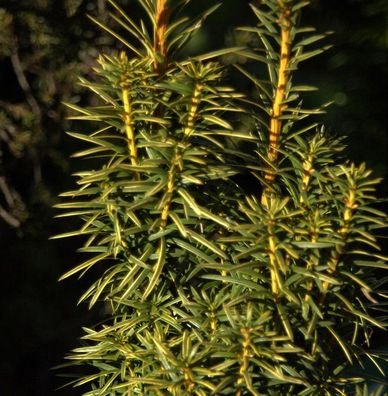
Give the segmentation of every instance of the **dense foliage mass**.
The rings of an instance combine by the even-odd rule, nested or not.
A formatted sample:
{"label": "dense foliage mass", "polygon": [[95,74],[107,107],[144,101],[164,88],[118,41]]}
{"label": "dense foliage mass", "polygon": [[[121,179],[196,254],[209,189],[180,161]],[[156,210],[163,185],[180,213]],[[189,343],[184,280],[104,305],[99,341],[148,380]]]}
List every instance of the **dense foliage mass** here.
{"label": "dense foliage mass", "polygon": [[[138,25],[113,3],[119,15],[114,18],[141,44],[133,44],[107,28],[109,32],[126,44],[134,55],[101,56],[98,82],[81,81],[102,98],[103,105],[85,109],[70,105],[82,114],[76,118],[100,122],[101,127],[90,135],[71,133],[92,145],[76,156],[97,157],[102,161],[101,169],[79,173],[80,190],[64,194],[77,199],[58,206],[73,210],[65,214],[84,218],[82,229],[65,235],[84,234],[89,236],[82,250],[92,254],[91,258],[68,272],[65,277],[85,271],[98,264],[103,267],[101,275],[82,297],[92,305],[101,300],[107,302],[114,316],[101,327],[87,332],[88,345],[78,349],[72,358],[97,368],[97,373],[80,379],[77,384],[91,383],[93,390],[85,394],[208,394],[344,394],[343,385],[360,380],[342,375],[345,361],[352,362],[365,354],[374,361],[376,356],[363,350],[373,326],[385,328],[384,320],[371,313],[370,302],[377,306],[381,282],[375,279],[368,269],[385,267],[384,258],[378,254],[373,229],[385,225],[385,215],[370,207],[375,199],[370,194],[376,182],[365,167],[336,161],[342,144],[309,124],[297,128],[298,122],[317,110],[305,110],[301,106],[298,93],[311,88],[292,85],[291,75],[299,63],[317,54],[322,50],[305,51],[306,46],[323,38],[297,25],[299,11],[306,3],[269,1],[266,7],[251,7],[258,19],[258,27],[242,28],[259,38],[251,50],[236,48],[227,50],[266,64],[269,78],[263,81],[237,66],[256,86],[260,98],[247,99],[222,85],[222,68],[208,59],[228,51],[221,51],[192,60],[175,62],[175,54],[200,25],[206,14],[190,25],[185,18],[169,23],[176,10],[163,1],[139,1],[151,19],[153,34],[148,33],[144,24]],[[229,121],[228,113],[251,112],[257,126],[251,131],[236,131]],[[247,194],[231,177],[245,169],[258,179],[258,194]],[[251,150],[237,150],[242,139]],[[344,358],[338,356],[338,347],[342,350]]]}
{"label": "dense foliage mass", "polygon": [[[382,306],[384,279],[377,279],[374,270],[386,268],[385,257],[380,254],[375,232],[386,225],[386,215],[374,208],[376,183],[367,167],[340,160],[341,140],[329,136],[322,127],[308,121],[309,115],[321,113],[321,109],[305,110],[299,94],[313,88],[293,84],[292,77],[299,64],[323,51],[308,48],[325,37],[299,25],[300,10],[308,4],[298,0],[271,1],[252,7],[258,25],[240,29],[251,36],[249,48],[237,47],[187,59],[178,58],[181,49],[214,8],[192,21],[180,14],[187,1],[138,0],[149,20],[137,23],[112,1],[113,17],[130,37],[126,38],[104,24],[97,22],[127,47],[128,52],[100,56],[95,79],[81,82],[101,99],[97,106],[84,108],[68,104],[80,114],[72,117],[98,126],[92,134],[69,133],[89,145],[75,156],[93,158],[95,168],[78,173],[79,190],[66,193],[67,202],[57,206],[68,210],[63,216],[75,216],[84,222],[80,229],[61,236],[86,235],[81,251],[89,254],[87,260],[64,275],[82,274],[93,268],[98,276],[81,298],[92,306],[103,301],[110,316],[102,325],[86,330],[85,346],[76,349],[70,359],[93,368],[93,373],[76,381],[77,385],[90,384],[84,395],[165,395],[260,395],[323,395],[348,394],[351,384],[363,380],[344,373],[345,365],[362,361],[364,355],[378,365],[379,353],[367,350],[372,329],[387,327]],[[253,85],[257,94],[247,98],[225,84],[225,69],[212,59],[227,54],[255,63],[262,73],[264,65],[268,77],[258,76],[239,65],[235,66]],[[257,188],[245,189],[240,174],[250,174]]]}
{"label": "dense foliage mass", "polygon": [[[91,277],[109,270],[84,296],[91,303],[104,301],[108,318],[113,311],[117,321],[107,320],[106,327],[97,326],[75,358],[93,370],[94,377],[82,378],[93,394],[171,394],[174,386],[178,394],[211,394],[211,386],[221,386],[223,394],[252,392],[295,394],[332,376],[328,389],[311,392],[337,392],[343,355],[354,363],[366,356],[360,347],[367,348],[373,326],[384,319],[378,316],[383,282],[369,266],[379,266],[381,275],[386,267],[384,259],[367,258],[361,244],[375,245],[376,227],[370,223],[369,210],[377,223],[385,224],[384,215],[371,208],[370,178],[362,167],[340,166],[339,151],[343,143],[313,126],[308,132],[298,101],[281,115],[282,122],[278,153],[269,158],[268,135],[271,123],[279,58],[273,57],[272,80],[263,77],[263,67],[254,62],[238,66],[261,96],[248,99],[223,88],[230,72],[202,57],[177,64],[175,54],[169,51],[166,66],[159,59],[164,50],[155,46],[151,26],[147,50],[140,48],[140,54],[112,55],[101,59],[100,76],[83,82],[106,106],[80,113],[91,120],[80,137],[88,142],[93,172],[80,174],[79,182],[86,195],[70,202],[85,220],[84,233],[97,236],[84,247],[88,254],[107,255],[97,266],[91,259],[84,269],[96,268]],[[11,227],[20,227],[29,215],[27,226],[50,232],[47,219],[36,211],[36,203],[42,204],[44,214],[53,198],[47,188],[53,175],[63,175],[67,168],[61,145],[61,131],[66,125],[60,100],[72,100],[74,75],[89,74],[96,36],[75,12],[95,8],[106,27],[105,3],[71,0],[61,3],[47,1],[2,1],[0,13],[2,32],[0,52],[2,71],[12,68],[17,88],[1,91],[0,164],[0,217]],[[31,375],[29,394],[42,394],[44,378],[36,379],[37,359],[45,358],[35,352],[32,364],[25,361],[33,327],[47,346],[46,324],[49,314],[36,295],[30,295],[30,278],[43,283],[35,267],[27,269],[28,288],[21,278],[15,291],[7,292],[18,275],[18,267],[6,250],[1,269],[12,268],[6,278],[3,330],[8,340],[19,331],[24,335],[16,340],[23,355],[12,352],[2,364],[2,390],[7,393],[7,382],[12,381],[3,365],[11,365],[18,378],[27,365],[26,379]],[[364,115],[366,98],[360,94],[360,104],[350,103],[341,109],[353,109],[353,125],[337,125],[338,113],[331,111],[338,129],[350,134],[362,122],[367,133],[358,133],[363,158],[374,137],[378,140],[377,155],[384,147],[383,126],[376,116],[379,106],[368,120]],[[344,70],[349,61],[342,81],[354,84],[353,72],[365,67],[365,58],[379,66],[378,56],[359,57],[365,35],[352,34],[344,57],[332,57],[332,66]],[[236,47],[230,58],[263,60],[262,34],[277,55],[279,49],[264,17],[263,26],[245,29],[251,37],[250,46],[255,52]],[[192,133],[185,134],[198,75],[207,87],[201,93]],[[371,19],[386,7],[384,0],[351,5],[363,9]],[[54,262],[40,240],[36,266],[53,268]],[[132,114],[136,156],[129,157],[127,115]],[[378,25],[371,22],[370,41],[384,49]],[[383,75],[376,71],[367,81],[374,97]],[[36,240],[29,234],[19,245],[36,253]],[[127,76],[129,102],[125,103],[124,83],[117,80],[118,75]],[[95,125],[97,129],[111,127],[88,140],[86,134]],[[289,87],[287,99],[295,99],[301,87]],[[20,312],[7,316],[16,299],[20,300]],[[165,243],[161,274],[155,270]],[[147,197],[149,202],[128,209],[128,205]],[[162,234],[162,215],[167,201],[167,220]],[[82,58],[82,63],[68,65],[71,56]],[[250,342],[240,331],[253,328]],[[195,362],[183,357],[191,347]],[[173,179],[173,193],[168,199],[168,182]],[[347,13],[345,2],[332,4]],[[354,209],[347,206],[354,188]],[[308,33],[299,32],[293,48],[298,48],[298,40]],[[12,394],[22,385],[13,381]],[[28,309],[21,298],[28,292]],[[272,20],[273,28],[279,32],[278,20]],[[270,240],[275,241],[275,253],[271,253]],[[337,94],[335,100],[343,103],[344,95]],[[97,44],[112,43],[106,37]],[[1,235],[4,247],[10,239]],[[124,298],[131,282],[137,282]],[[333,273],[327,264],[336,262]],[[254,175],[245,185],[246,174]],[[351,218],[345,221],[347,207]],[[360,81],[359,92],[366,92]],[[182,160],[171,166],[181,154]]]}

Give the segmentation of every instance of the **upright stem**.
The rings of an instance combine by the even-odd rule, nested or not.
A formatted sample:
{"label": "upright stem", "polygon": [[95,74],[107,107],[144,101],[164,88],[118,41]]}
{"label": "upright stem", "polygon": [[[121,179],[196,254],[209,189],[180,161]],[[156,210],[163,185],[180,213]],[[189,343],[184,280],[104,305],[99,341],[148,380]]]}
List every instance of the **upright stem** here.
{"label": "upright stem", "polygon": [[[272,224],[268,224],[268,232],[269,236],[268,241],[268,247],[270,263],[271,285],[272,293],[276,301],[278,300],[279,296],[279,280],[278,282],[279,277],[277,261],[276,256],[276,243]],[[269,221],[272,223],[272,220]]]}
{"label": "upright stem", "polygon": [[[288,6],[284,6],[280,20],[281,33],[280,52],[280,59],[278,69],[278,79],[272,107],[269,129],[269,137],[268,160],[275,167],[278,159],[278,151],[281,133],[283,124],[281,118],[285,108],[284,102],[287,93],[286,90],[289,79],[289,67],[291,55],[291,26],[292,28],[291,17],[292,13]],[[266,181],[269,185],[273,183],[276,176],[271,166],[267,166],[264,177]],[[270,192],[268,186],[263,190],[262,202],[265,203]]]}
{"label": "upright stem", "polygon": [[[168,0],[156,0],[155,20],[154,33],[154,41],[153,45],[154,53],[154,63],[153,67],[157,77],[162,77],[165,73],[167,69],[168,65],[167,48],[166,33],[169,22],[171,12],[166,4]],[[163,118],[165,110],[164,104],[160,103],[155,107],[154,116],[159,118]],[[152,126],[156,128],[156,125]]]}
{"label": "upright stem", "polygon": [[166,6],[167,0],[157,0],[156,9],[155,21],[154,38],[154,51],[156,56],[155,61],[154,67],[157,74],[162,75],[166,71],[167,65],[167,54],[166,33],[170,16],[171,10]]}

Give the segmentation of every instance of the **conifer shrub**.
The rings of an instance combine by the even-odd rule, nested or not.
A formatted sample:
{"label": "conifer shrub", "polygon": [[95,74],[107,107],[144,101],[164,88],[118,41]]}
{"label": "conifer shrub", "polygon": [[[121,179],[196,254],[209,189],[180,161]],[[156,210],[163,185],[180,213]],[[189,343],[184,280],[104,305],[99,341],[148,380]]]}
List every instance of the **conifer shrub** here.
{"label": "conifer shrub", "polygon": [[[145,21],[134,21],[120,6],[111,0],[112,17],[125,32],[125,36],[96,21],[127,48],[124,52],[100,55],[93,82],[81,78],[81,83],[100,98],[99,106],[84,108],[68,104],[77,114],[73,117],[96,127],[93,133],[70,132],[70,136],[85,142],[85,149],[74,156],[93,160],[91,169],[76,173],[78,189],[62,194],[67,200],[57,206],[66,210],[60,217],[74,216],[82,221],[80,228],[58,237],[83,235],[84,241],[80,251],[88,257],[61,278],[93,272],[94,281],[79,300],[92,306],[103,305],[109,313],[101,324],[84,330],[83,344],[68,357],[75,364],[86,367],[88,373],[73,382],[88,396],[119,395],[328,395],[367,394],[368,388],[357,385],[367,378],[349,375],[345,368],[369,359],[378,367],[383,354],[368,349],[373,328],[385,329],[384,294],[386,259],[381,253],[377,239],[386,223],[386,215],[376,208],[375,187],[378,182],[364,164],[357,165],[341,157],[342,139],[330,136],[319,123],[309,120],[324,109],[304,109],[301,95],[314,87],[294,85],[292,78],[301,63],[325,50],[317,45],[325,36],[299,24],[301,10],[309,3],[301,0],[271,0],[250,4],[258,24],[240,29],[251,36],[250,46],[229,48],[191,58],[180,58],[180,51],[216,7],[206,11],[193,21],[183,16],[187,1],[137,0],[144,11]],[[232,66],[252,84],[254,95],[243,95],[225,82],[228,71],[216,58],[232,54],[248,62]],[[256,66],[260,73],[251,73]]]}

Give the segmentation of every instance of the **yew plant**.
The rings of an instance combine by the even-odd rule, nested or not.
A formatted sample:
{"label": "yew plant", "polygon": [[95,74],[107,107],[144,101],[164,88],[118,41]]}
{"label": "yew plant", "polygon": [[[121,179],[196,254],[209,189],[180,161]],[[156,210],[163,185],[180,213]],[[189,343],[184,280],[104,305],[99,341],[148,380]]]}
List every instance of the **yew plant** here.
{"label": "yew plant", "polygon": [[[95,21],[124,45],[127,51],[100,56],[93,81],[80,80],[82,85],[96,94],[101,104],[87,109],[68,104],[78,114],[73,117],[95,127],[94,133],[70,132],[71,136],[84,142],[86,148],[74,156],[92,160],[93,168],[77,173],[77,189],[63,194],[67,201],[57,206],[66,210],[60,217],[74,216],[82,221],[81,228],[58,237],[82,235],[85,239],[80,251],[88,257],[61,278],[92,272],[94,280],[80,299],[91,307],[102,305],[108,313],[101,324],[84,330],[83,344],[68,357],[75,364],[85,367],[85,375],[72,382],[87,396],[120,395],[305,395],[367,395],[368,389],[359,384],[366,378],[351,376],[344,368],[370,360],[379,368],[381,353],[368,349],[373,328],[385,329],[384,292],[386,258],[381,254],[376,237],[386,225],[386,215],[376,209],[375,186],[378,182],[364,164],[358,166],[341,158],[342,140],[330,136],[313,118],[324,110],[303,108],[301,93],[315,88],[294,85],[292,78],[301,63],[325,50],[317,47],[324,36],[299,24],[301,10],[309,3],[302,0],[267,0],[250,4],[258,25],[239,28],[251,37],[250,47],[234,47],[183,60],[180,51],[216,6],[192,20],[184,16],[184,8],[190,0],[137,0],[144,13],[144,20],[137,21],[111,0],[112,17],[125,34]],[[230,53],[246,58],[247,64],[234,66],[254,87],[252,96],[241,94],[224,82],[229,70],[214,60]],[[241,182],[244,174],[251,175],[249,192]]]}

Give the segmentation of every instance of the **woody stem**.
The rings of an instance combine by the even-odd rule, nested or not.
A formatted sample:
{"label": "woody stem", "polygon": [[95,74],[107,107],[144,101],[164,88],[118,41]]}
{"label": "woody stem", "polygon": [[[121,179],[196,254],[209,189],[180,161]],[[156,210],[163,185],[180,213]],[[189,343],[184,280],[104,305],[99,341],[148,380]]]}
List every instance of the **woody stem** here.
{"label": "woody stem", "polygon": [[166,71],[167,65],[167,54],[166,33],[170,15],[170,9],[166,6],[167,0],[157,0],[156,9],[154,35],[154,51],[156,56],[161,57],[155,59],[154,67],[157,74],[162,75]]}
{"label": "woody stem", "polygon": [[[269,129],[269,146],[267,155],[269,163],[276,167],[280,137],[282,130],[282,122],[281,117],[285,109],[284,102],[287,94],[286,90],[289,79],[289,68],[291,53],[291,47],[290,43],[291,39],[291,10],[285,7],[282,14],[280,23],[281,27],[280,58],[278,69],[278,78],[272,108]],[[275,179],[275,174],[271,166],[267,166],[264,175],[265,179],[268,184],[272,184]],[[270,189],[268,187],[264,189],[262,197],[262,202],[265,201]]]}

